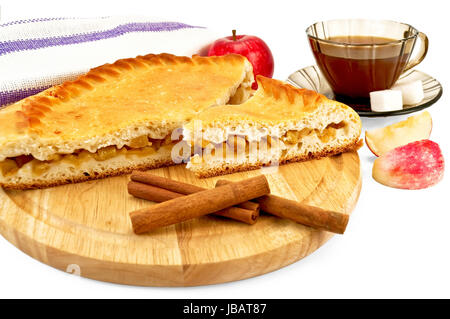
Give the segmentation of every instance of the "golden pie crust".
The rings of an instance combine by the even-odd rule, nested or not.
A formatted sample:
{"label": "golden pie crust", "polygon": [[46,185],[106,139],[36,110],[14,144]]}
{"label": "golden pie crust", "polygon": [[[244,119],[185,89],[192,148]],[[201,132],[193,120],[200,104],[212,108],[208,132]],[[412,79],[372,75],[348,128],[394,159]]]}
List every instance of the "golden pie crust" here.
{"label": "golden pie crust", "polygon": [[[168,54],[149,55],[121,60],[95,68],[75,80],[58,85],[6,107],[0,110],[0,163],[22,156],[29,156],[38,161],[51,161],[55,154],[67,155],[84,150],[94,154],[100,149],[113,145],[120,149],[126,146],[134,147],[133,143],[141,136],[155,140],[163,139],[203,110],[209,107],[228,103],[229,101],[240,102],[250,94],[253,77],[251,65],[245,57],[233,54],[219,57],[181,57]],[[143,162],[142,160],[112,169],[105,167],[100,171],[79,171],[60,178],[54,176],[44,179],[36,179],[32,176],[22,176],[15,178],[0,175],[0,185],[9,188],[31,188],[68,183],[72,181],[89,179],[126,172],[136,167],[143,168],[157,167],[170,164],[170,155],[165,154]]]}

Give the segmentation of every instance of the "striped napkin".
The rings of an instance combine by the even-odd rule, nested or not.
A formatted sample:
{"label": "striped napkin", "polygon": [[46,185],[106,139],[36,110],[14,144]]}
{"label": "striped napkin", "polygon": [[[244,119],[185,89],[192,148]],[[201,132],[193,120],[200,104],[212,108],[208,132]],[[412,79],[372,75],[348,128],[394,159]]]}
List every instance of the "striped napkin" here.
{"label": "striped napkin", "polygon": [[47,18],[16,21],[0,24],[0,106],[9,104],[39,92],[51,86],[76,78],[79,74],[84,73],[93,67],[112,62],[121,58],[133,57],[150,53],[160,53],[164,52],[180,55],[190,56],[201,51],[218,36],[206,28],[175,22],[171,22],[142,17],[132,17],[70,18]]}

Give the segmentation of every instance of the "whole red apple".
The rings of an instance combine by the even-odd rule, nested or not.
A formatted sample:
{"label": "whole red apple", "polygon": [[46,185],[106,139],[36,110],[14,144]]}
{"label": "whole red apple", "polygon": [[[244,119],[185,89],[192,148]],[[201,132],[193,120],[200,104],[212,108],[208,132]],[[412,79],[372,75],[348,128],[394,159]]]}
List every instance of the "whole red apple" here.
{"label": "whole red apple", "polygon": [[[253,66],[253,71],[254,75],[262,75],[266,77],[272,77],[274,70],[274,60],[271,51],[265,42],[261,39],[255,36],[243,35],[236,35],[236,30],[233,30],[233,35],[231,36],[219,39],[214,42],[209,49],[208,56],[219,56],[233,53],[245,56]],[[257,83],[254,81],[252,88],[257,89]]]}

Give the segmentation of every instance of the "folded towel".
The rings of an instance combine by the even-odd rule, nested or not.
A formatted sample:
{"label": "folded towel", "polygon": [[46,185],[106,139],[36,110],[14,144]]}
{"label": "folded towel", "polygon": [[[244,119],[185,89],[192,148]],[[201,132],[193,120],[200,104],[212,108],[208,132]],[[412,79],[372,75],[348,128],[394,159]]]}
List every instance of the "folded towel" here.
{"label": "folded towel", "polygon": [[0,106],[9,104],[39,92],[49,87],[72,79],[94,67],[120,59],[153,53],[169,53],[189,56],[198,53],[214,40],[217,36],[211,31],[203,27],[193,26],[182,23],[157,20],[146,17],[135,17],[69,18],[48,18],[14,21],[0,25]]}

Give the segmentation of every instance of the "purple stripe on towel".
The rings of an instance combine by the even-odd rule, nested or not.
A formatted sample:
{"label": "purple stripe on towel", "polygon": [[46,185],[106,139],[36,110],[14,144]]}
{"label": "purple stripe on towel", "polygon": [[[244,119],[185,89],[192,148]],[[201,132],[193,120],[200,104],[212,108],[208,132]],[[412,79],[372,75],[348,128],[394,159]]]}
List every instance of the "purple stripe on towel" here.
{"label": "purple stripe on towel", "polygon": [[75,44],[79,43],[96,41],[104,39],[117,37],[132,32],[149,32],[172,31],[181,29],[196,28],[201,28],[203,27],[191,26],[186,24],[175,22],[159,22],[149,23],[132,23],[120,25],[114,28],[109,30],[66,36],[47,38],[21,40],[0,42],[0,56],[8,53],[27,50],[33,50],[47,47],[67,45]]}
{"label": "purple stripe on towel", "polygon": [[[48,18],[37,18],[31,19],[17,20],[9,22],[2,24],[0,24],[0,28],[9,26],[14,25],[27,24],[41,22],[53,21],[68,20],[74,20],[91,19],[93,18],[77,17],[52,17]],[[101,17],[95,19],[102,19],[111,18],[108,16],[104,16],[106,17]]]}
{"label": "purple stripe on towel", "polygon": [[34,95],[50,87],[51,86],[46,86],[48,87],[33,88],[10,91],[8,91],[0,92],[0,107],[16,102],[29,96]]}
{"label": "purple stripe on towel", "polygon": [[16,25],[32,23],[39,22],[52,21],[65,20],[69,19],[73,19],[74,18],[56,17],[54,18],[37,18],[33,19],[19,20],[8,22],[9,23],[0,24],[0,27],[4,27],[12,25]]}

